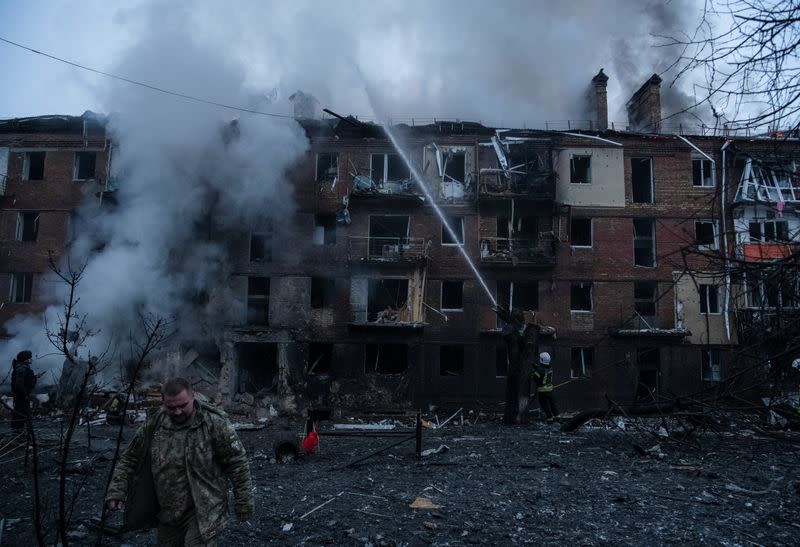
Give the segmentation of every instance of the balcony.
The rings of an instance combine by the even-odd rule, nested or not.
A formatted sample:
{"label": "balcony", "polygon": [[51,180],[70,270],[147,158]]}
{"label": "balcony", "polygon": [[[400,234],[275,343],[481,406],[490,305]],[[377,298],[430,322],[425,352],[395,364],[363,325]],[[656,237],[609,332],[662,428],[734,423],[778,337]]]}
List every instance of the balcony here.
{"label": "balcony", "polygon": [[737,249],[737,258],[742,259],[748,262],[756,262],[776,260],[782,259],[790,256],[800,248],[797,244],[783,243],[742,243]]}
{"label": "balcony", "polygon": [[665,340],[679,341],[692,334],[690,331],[683,327],[677,327],[670,323],[666,323],[655,316],[643,316],[638,313],[634,312],[633,317],[626,321],[618,328],[611,327],[607,330],[611,336],[618,338],[643,338]]}
{"label": "balcony", "polygon": [[533,200],[547,201],[555,199],[555,180],[553,174],[549,172],[527,173],[510,171],[506,172],[501,169],[481,169],[479,177],[479,198],[484,199],[493,199],[525,198]]}
{"label": "balcony", "polygon": [[774,342],[780,344],[786,343],[787,336],[791,336],[800,330],[800,308],[783,308],[779,310],[774,308],[741,308],[736,310],[735,317],[735,324],[740,343],[749,344],[761,344]]}
{"label": "balcony", "polygon": [[348,260],[353,261],[363,261],[381,263],[396,263],[420,261],[426,257],[428,245],[423,238],[383,237],[366,237],[350,236],[348,242]]}
{"label": "balcony", "polygon": [[540,234],[539,238],[535,239],[503,238],[491,237],[481,239],[480,248],[481,263],[489,265],[510,266],[522,265],[546,267],[555,265],[555,254],[554,249],[555,241],[551,232]]}

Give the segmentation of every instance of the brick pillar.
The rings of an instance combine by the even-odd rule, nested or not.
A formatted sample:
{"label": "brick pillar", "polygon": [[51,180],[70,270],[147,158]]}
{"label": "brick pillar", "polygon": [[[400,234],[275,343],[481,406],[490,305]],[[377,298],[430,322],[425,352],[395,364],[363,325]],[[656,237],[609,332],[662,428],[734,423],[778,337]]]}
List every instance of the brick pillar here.
{"label": "brick pillar", "polygon": [[592,77],[592,85],[594,92],[594,103],[596,119],[599,130],[606,130],[608,126],[607,88],[608,76],[604,74],[602,67],[596,76]]}

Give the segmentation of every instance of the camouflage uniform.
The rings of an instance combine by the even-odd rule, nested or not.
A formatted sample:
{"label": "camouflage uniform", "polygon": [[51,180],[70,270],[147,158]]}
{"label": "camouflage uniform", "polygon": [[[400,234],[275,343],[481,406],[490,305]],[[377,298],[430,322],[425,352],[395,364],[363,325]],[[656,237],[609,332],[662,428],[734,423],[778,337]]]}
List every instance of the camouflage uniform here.
{"label": "camouflage uniform", "polygon": [[227,417],[221,410],[196,402],[194,414],[186,424],[174,425],[163,408],[148,419],[148,423],[141,427],[117,464],[105,500],[125,500],[129,482],[139,462],[145,455],[145,429],[156,420],[150,449],[151,465],[159,507],[159,542],[163,545],[173,545],[176,528],[181,536],[176,545],[183,545],[183,534],[192,535],[193,530],[199,533],[198,544],[209,544],[228,521],[227,495],[229,478],[234,490],[236,516],[247,516],[252,513],[254,504],[251,488],[249,465],[244,449]]}

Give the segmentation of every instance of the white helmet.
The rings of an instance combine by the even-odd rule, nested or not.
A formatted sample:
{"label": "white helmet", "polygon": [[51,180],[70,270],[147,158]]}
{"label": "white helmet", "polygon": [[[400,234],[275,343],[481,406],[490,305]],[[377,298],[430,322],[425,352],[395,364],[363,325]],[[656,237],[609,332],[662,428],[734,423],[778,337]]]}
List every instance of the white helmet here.
{"label": "white helmet", "polygon": [[800,358],[795,358],[792,362],[792,367],[798,370],[800,370]]}
{"label": "white helmet", "polygon": [[549,353],[547,352],[543,352],[539,354],[539,362],[544,365],[549,365],[551,361],[551,357]]}

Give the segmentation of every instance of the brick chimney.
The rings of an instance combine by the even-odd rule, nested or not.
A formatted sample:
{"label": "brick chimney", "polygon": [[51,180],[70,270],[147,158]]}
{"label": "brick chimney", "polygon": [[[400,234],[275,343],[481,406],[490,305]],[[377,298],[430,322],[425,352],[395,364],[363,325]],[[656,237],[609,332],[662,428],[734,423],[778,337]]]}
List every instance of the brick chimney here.
{"label": "brick chimney", "polygon": [[600,130],[606,130],[608,126],[607,88],[608,76],[604,74],[602,67],[596,76],[592,77],[592,88],[593,94],[589,95],[596,118],[595,119]]}
{"label": "brick chimney", "polygon": [[660,131],[661,121],[661,112],[660,85],[662,80],[657,74],[653,74],[633,95],[626,105],[628,116],[628,120],[632,130],[646,131],[656,133]]}

